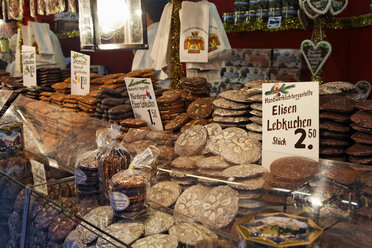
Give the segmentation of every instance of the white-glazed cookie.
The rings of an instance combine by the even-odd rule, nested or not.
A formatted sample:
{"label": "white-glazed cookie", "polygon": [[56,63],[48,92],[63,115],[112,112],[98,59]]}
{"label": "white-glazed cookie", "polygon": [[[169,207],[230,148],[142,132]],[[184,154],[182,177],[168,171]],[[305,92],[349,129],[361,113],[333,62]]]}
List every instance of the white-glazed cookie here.
{"label": "white-glazed cookie", "polygon": [[210,157],[206,157],[197,161],[196,166],[200,168],[207,169],[224,169],[229,167],[230,165],[230,164],[224,161],[221,156],[212,156]]}
{"label": "white-glazed cookie", "polygon": [[195,218],[197,213],[199,210],[205,195],[206,194],[208,190],[204,187],[200,185],[195,185],[185,190],[178,199],[175,205],[175,206],[174,210],[177,212],[187,216]]}
{"label": "white-glazed cookie", "polygon": [[232,184],[234,183],[229,184],[229,186],[235,189],[246,190],[255,190],[262,189],[263,186],[265,182],[265,180],[261,177],[257,178],[249,179],[238,180],[232,181],[237,183],[239,184]]}
{"label": "white-glazed cookie", "polygon": [[248,137],[247,133],[244,129],[233,127],[223,129],[221,133],[217,135],[211,140],[209,148],[212,153],[216,155],[220,155],[222,145],[224,145],[225,141],[230,140],[236,137]]}
{"label": "white-glazed cookie", "polygon": [[[140,237],[144,232],[144,226],[143,224],[139,222],[135,222],[123,223],[118,222],[109,226],[105,229],[105,232],[109,234],[123,242],[127,244],[131,244],[132,243]],[[104,248],[109,247],[107,248],[115,247],[119,247],[123,246],[116,241],[105,235],[102,236],[104,237],[99,238],[96,245],[97,248]]]}
{"label": "white-glazed cookie", "polygon": [[210,239],[217,238],[219,237],[207,228],[201,225],[194,223],[180,223],[170,228],[169,233],[171,236],[176,237],[178,241],[184,244],[189,245],[194,245],[199,241],[206,239]]}
{"label": "white-glazed cookie", "polygon": [[134,244],[130,245],[134,248],[177,248],[178,246],[178,242],[176,238],[172,236],[164,234],[158,234],[150,236],[137,240]]}
{"label": "white-glazed cookie", "polygon": [[[244,91],[236,90],[228,90],[226,91],[222,92],[218,95],[221,97],[228,100],[236,102],[241,102],[243,103],[248,102],[248,98],[251,96]],[[259,91],[258,93],[260,93]]]}
{"label": "white-glazed cookie", "polygon": [[144,222],[145,230],[145,236],[148,236],[156,234],[160,234],[164,232],[169,230],[173,225],[174,224],[174,220],[172,216],[166,213],[158,211],[152,211],[146,221]]}
{"label": "white-glazed cookie", "polygon": [[266,172],[269,172],[263,166],[254,164],[245,164],[241,165],[233,166],[231,167],[226,169],[222,172],[222,176],[226,178],[247,178],[256,177],[261,175]]}
{"label": "white-glazed cookie", "polygon": [[238,110],[244,110],[249,109],[249,105],[243,103],[239,103],[222,98],[220,98],[213,101],[213,106],[215,106],[217,108],[227,109]]}
{"label": "white-glazed cookie", "polygon": [[245,164],[254,163],[258,161],[261,157],[261,143],[258,141],[242,137],[238,137],[227,141],[222,145],[221,154],[222,158],[226,161],[236,164]]}
{"label": "white-glazed cookie", "polygon": [[262,125],[259,125],[255,123],[249,123],[251,124],[247,124],[246,127],[248,130],[256,132],[262,133]]}
{"label": "white-glazed cookie", "polygon": [[146,198],[150,201],[150,206],[152,201],[163,206],[168,207],[175,203],[179,196],[181,192],[181,188],[179,184],[175,182],[167,181],[163,181],[165,182],[160,182],[156,184],[147,190]]}
{"label": "white-glazed cookie", "polygon": [[259,124],[257,125],[262,125],[262,118],[257,116],[253,116],[248,119],[254,123]]}
{"label": "white-glazed cookie", "polygon": [[200,152],[204,149],[207,139],[207,130],[202,126],[198,125],[190,128],[180,135],[175,144],[175,145],[174,149],[177,154],[181,156],[191,156],[196,154]]}
{"label": "white-glazed cookie", "polygon": [[[111,206],[102,206],[92,210],[86,215],[84,217],[85,220],[95,226],[101,229],[104,229],[111,224],[112,224],[113,220],[113,214],[114,216],[113,210]],[[95,233],[90,231],[89,232],[90,226],[84,223],[82,223],[75,229],[82,232],[83,232],[87,238],[87,243],[89,243],[95,240],[98,236],[99,235]]]}
{"label": "white-glazed cookie", "polygon": [[254,103],[249,106],[254,110],[261,111],[262,111],[262,103]]}
{"label": "white-glazed cookie", "polygon": [[198,161],[204,158],[204,156],[200,155],[193,155],[195,156],[183,157],[179,157],[172,161],[171,164],[173,167],[187,169],[197,168],[196,164],[197,162]]}
{"label": "white-glazed cookie", "polygon": [[238,209],[238,204],[239,200],[237,192],[228,186],[220,186],[210,190],[204,199],[202,205],[200,209],[197,213],[197,219],[203,223],[216,228],[221,228],[227,226],[233,219],[237,213]]}

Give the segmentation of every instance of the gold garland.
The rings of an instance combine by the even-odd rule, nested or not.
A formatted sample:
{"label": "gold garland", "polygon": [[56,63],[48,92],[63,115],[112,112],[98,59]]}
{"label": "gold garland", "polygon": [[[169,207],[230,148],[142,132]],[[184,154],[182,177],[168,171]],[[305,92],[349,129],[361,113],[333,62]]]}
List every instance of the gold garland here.
{"label": "gold garland", "polygon": [[172,80],[172,84],[171,82],[170,87],[172,89],[182,88],[180,86],[180,80],[184,75],[184,69],[182,64],[180,61],[179,49],[180,47],[180,23],[179,12],[181,8],[181,6],[182,0],[172,0],[173,6],[172,10],[171,27],[171,39],[170,62],[170,72]]}
{"label": "gold garland", "polygon": [[63,39],[68,38],[72,38],[79,37],[80,35],[79,30],[74,30],[72,31],[61,33],[56,34],[58,38]]}
{"label": "gold garland", "polygon": [[[238,32],[263,31],[275,32],[279,31],[292,30],[294,29],[303,30],[303,28],[298,18],[294,17],[295,18],[290,18],[283,21],[282,22],[280,27],[275,29],[267,29],[267,22],[259,21],[237,24],[224,24],[227,33]],[[321,18],[321,23],[323,28],[328,29],[341,29],[360,28],[370,26],[372,26],[372,14],[368,14],[364,15],[345,18],[331,17],[325,17]]]}

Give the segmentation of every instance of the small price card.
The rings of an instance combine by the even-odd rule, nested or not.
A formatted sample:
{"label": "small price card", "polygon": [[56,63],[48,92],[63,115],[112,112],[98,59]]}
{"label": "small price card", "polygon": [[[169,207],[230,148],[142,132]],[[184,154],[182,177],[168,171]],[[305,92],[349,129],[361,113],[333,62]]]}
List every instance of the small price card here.
{"label": "small price card", "polygon": [[22,48],[22,53],[23,73],[23,82],[24,86],[28,87],[37,86],[36,64],[36,52],[35,47],[31,46],[27,46],[23,45]]}
{"label": "small price card", "polygon": [[90,90],[90,56],[85,54],[80,53],[73,51],[71,51],[71,94],[74,95],[85,95],[89,94]]}
{"label": "small price card", "polygon": [[130,99],[132,108],[136,119],[146,120],[149,127],[153,130],[163,130],[163,126],[161,121],[160,114],[157,103],[151,79],[137,78],[131,78],[127,77],[129,78],[125,78],[127,89]]}

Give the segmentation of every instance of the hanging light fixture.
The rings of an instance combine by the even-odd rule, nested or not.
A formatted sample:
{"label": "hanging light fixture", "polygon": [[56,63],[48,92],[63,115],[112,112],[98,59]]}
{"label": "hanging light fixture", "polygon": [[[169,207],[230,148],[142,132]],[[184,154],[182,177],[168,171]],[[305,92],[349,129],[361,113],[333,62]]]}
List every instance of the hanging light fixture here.
{"label": "hanging light fixture", "polygon": [[79,0],[79,24],[81,48],[82,51],[103,50],[132,49],[144,49],[148,48],[147,39],[146,21],[144,11],[142,11],[142,0]]}

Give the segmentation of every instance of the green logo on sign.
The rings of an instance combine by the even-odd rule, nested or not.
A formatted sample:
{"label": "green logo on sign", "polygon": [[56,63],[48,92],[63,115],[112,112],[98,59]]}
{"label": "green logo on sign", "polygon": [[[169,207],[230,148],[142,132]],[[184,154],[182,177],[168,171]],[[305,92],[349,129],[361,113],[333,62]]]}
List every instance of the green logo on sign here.
{"label": "green logo on sign", "polygon": [[128,87],[131,87],[136,86],[141,84],[150,85],[150,84],[149,82],[145,80],[141,80],[136,82],[134,82],[134,79],[132,79]]}

